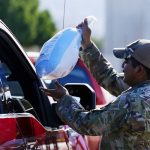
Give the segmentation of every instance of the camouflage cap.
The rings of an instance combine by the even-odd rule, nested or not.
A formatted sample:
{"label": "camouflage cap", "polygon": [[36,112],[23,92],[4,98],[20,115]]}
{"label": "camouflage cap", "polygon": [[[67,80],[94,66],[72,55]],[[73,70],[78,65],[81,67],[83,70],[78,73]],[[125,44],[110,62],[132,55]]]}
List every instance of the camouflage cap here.
{"label": "camouflage cap", "polygon": [[150,69],[150,40],[145,39],[142,39],[135,41],[129,44],[129,46],[128,44],[126,48],[114,48],[113,51],[114,54],[117,58],[124,59],[132,57],[135,58],[135,59],[146,67]]}

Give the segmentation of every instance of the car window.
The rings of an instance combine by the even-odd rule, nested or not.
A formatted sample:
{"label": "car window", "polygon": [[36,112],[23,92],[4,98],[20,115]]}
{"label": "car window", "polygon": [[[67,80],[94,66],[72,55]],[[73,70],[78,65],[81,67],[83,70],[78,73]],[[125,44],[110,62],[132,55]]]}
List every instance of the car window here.
{"label": "car window", "polygon": [[[22,97],[24,96],[23,91],[18,81],[15,81],[11,79],[12,73],[10,69],[8,67],[4,62],[1,62],[0,65],[0,69],[1,79],[3,79],[2,84],[5,84],[3,85],[7,87],[4,88],[7,88],[7,92],[9,89],[11,96],[15,96]],[[5,77],[5,82],[4,80]]]}
{"label": "car window", "polygon": [[15,97],[15,96],[20,97],[24,97],[24,94],[22,89],[18,81],[8,81],[9,88],[11,92],[11,95]]}

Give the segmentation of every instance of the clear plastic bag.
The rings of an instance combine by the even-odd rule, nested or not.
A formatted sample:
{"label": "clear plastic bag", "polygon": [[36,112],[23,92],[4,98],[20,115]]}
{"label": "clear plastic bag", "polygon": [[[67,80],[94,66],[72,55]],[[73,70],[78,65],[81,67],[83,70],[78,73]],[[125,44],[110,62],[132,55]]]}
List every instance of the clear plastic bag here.
{"label": "clear plastic bag", "polygon": [[76,28],[67,28],[59,32],[50,39],[44,44],[42,48],[39,56],[35,64],[37,74],[41,77],[44,78],[53,79],[57,79],[65,76],[69,74],[72,70],[76,64],[79,56],[79,49],[81,45],[81,41],[82,39],[80,31]]}
{"label": "clear plastic bag", "polygon": [[[59,32],[46,42],[44,44],[42,48],[39,56],[35,64],[37,75],[38,73],[39,77],[52,80],[55,79],[61,78],[69,74],[73,69],[77,62],[79,55],[79,49],[81,45],[82,37],[82,31],[79,29],[69,27],[71,28],[67,28]],[[89,16],[85,18],[87,18],[88,24],[90,27],[96,20],[97,19],[93,16]]]}

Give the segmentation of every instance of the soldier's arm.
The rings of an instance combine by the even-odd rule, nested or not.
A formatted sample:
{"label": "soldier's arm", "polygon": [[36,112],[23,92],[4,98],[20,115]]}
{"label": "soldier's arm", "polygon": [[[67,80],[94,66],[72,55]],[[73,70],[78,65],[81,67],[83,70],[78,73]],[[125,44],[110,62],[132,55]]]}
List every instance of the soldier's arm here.
{"label": "soldier's arm", "polygon": [[[119,100],[109,105],[103,109],[99,110],[86,111],[77,101],[70,96],[69,95],[65,95],[60,101],[59,100],[56,106],[56,111],[60,118],[65,122],[71,127],[75,130],[81,134],[92,135],[100,135],[109,133],[110,131],[112,132],[119,129],[124,123],[125,119],[128,114],[128,112],[126,108],[125,109],[123,105],[118,105]],[[121,108],[121,109],[119,108],[120,106]]]}
{"label": "soldier's arm", "polygon": [[123,91],[127,89],[128,87],[124,82],[122,79],[123,77],[115,71],[111,65],[108,60],[107,61],[99,50],[95,45],[93,42],[90,46],[83,50],[81,50],[80,55],[83,60],[90,71],[100,85],[102,86],[112,94],[116,96],[117,96]]}

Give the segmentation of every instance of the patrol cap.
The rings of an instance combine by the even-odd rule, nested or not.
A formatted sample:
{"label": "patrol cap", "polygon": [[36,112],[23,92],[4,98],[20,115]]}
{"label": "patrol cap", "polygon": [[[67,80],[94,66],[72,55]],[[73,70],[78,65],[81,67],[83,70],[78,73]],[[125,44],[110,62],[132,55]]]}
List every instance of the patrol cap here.
{"label": "patrol cap", "polygon": [[138,40],[133,42],[126,46],[128,47],[124,48],[115,48],[114,47],[113,52],[115,56],[116,57],[122,59],[124,59],[132,57],[142,64],[146,67],[150,69],[150,40],[144,39],[140,39]]}

